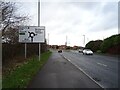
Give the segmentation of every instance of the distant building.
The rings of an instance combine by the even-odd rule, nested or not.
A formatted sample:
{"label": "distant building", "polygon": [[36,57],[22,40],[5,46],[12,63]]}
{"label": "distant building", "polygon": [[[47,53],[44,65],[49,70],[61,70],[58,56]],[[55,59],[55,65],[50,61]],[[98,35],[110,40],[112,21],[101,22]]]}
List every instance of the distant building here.
{"label": "distant building", "polygon": [[61,45],[60,44],[59,49],[66,49],[66,45]]}
{"label": "distant building", "polygon": [[76,46],[73,46],[74,51],[75,50],[79,49],[83,49],[85,47],[78,46],[74,45]]}
{"label": "distant building", "polygon": [[54,49],[58,49],[58,45],[50,45],[50,48]]}

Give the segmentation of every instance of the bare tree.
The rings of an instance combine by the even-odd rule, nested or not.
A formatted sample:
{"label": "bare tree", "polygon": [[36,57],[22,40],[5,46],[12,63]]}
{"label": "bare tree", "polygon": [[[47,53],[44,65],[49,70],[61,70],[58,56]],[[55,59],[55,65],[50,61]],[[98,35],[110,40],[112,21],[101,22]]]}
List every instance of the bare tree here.
{"label": "bare tree", "polygon": [[18,32],[18,27],[17,26],[21,25],[24,21],[28,20],[28,16],[22,16],[24,15],[20,16],[19,14],[19,16],[14,13],[18,10],[17,9],[15,6],[15,3],[11,2],[4,2],[0,1],[0,6],[1,14],[0,18],[1,16],[0,29],[1,29],[3,38],[10,43],[12,41],[13,42],[17,42],[13,40],[16,40],[12,38],[16,38],[16,32]]}

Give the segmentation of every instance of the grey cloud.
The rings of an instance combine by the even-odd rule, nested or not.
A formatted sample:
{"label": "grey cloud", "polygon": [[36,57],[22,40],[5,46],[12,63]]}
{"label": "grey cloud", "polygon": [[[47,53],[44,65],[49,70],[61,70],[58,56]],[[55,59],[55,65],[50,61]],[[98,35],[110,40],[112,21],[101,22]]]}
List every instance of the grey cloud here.
{"label": "grey cloud", "polygon": [[[117,7],[117,3],[105,3],[107,4],[103,6],[103,9],[102,7],[100,11],[99,7],[98,10],[97,8],[95,12],[98,14],[96,14],[97,16],[96,15],[95,19],[98,15],[100,19],[101,19],[99,22],[99,19],[95,21],[94,22],[95,25],[95,22],[98,23],[98,24],[92,27],[88,30],[89,32],[94,31],[108,30],[113,28],[117,28],[118,24],[118,14]],[[93,24],[92,22],[91,26]]]}
{"label": "grey cloud", "polygon": [[118,10],[118,3],[116,2],[110,2],[106,4],[103,8],[103,13],[106,14],[104,13],[115,12],[115,14]]}
{"label": "grey cloud", "polygon": [[[80,15],[79,11],[81,8],[84,12],[84,10],[88,11],[88,12],[93,14],[94,18],[96,18],[96,20],[91,21],[89,25],[87,26],[86,24],[86,27],[88,27],[88,30],[86,31],[92,32],[97,31],[95,32],[102,30],[106,30],[104,29],[108,30],[112,28],[117,27],[117,22],[118,24],[117,19],[118,21],[117,14],[117,3],[106,2],[104,6],[102,2],[62,2],[58,3],[54,2],[52,3],[44,3],[44,8],[47,7],[46,10],[50,10],[50,12],[45,14],[42,14],[46,16],[44,20],[45,23],[48,22],[50,23],[51,21],[55,21],[55,18],[53,17],[56,17],[57,10],[61,10],[66,11],[68,12],[66,17],[64,17],[63,23],[59,23],[59,24],[63,24],[67,23],[70,24],[70,26],[68,27],[61,28],[60,25],[56,26],[55,25],[53,29],[55,32],[55,30],[59,31],[59,34],[63,34],[71,31],[72,32],[74,32],[74,29],[71,29],[71,25],[72,25],[73,26],[81,25],[82,21],[83,22],[81,19],[82,17],[78,15]],[[78,12],[72,13],[71,14],[71,9],[72,7],[76,7],[78,10]],[[56,29],[59,27],[59,30]],[[55,22],[57,23],[60,21]],[[62,13],[60,14],[62,15]],[[62,16],[60,17],[62,18]],[[61,19],[60,20],[61,22]],[[99,20],[100,19],[102,20]],[[69,23],[70,22],[72,23]]]}
{"label": "grey cloud", "polygon": [[75,5],[73,6],[78,7],[84,9],[91,10],[95,8],[97,6],[101,4],[98,2],[72,2],[71,5]]}

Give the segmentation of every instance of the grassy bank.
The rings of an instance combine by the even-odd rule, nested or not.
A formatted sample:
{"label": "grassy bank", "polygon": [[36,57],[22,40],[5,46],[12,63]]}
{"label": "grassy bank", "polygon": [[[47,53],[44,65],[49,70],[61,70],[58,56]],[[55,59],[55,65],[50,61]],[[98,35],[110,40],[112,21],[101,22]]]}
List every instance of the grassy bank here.
{"label": "grassy bank", "polygon": [[38,70],[42,68],[42,67],[46,62],[51,54],[51,52],[46,52],[42,54],[41,55],[41,59],[39,62],[38,57],[33,57],[33,58],[29,60],[25,63],[18,67],[12,72],[11,71],[10,75],[8,75],[4,77],[2,83],[3,81],[2,86],[2,88],[25,88],[28,84],[29,82],[38,71]]}

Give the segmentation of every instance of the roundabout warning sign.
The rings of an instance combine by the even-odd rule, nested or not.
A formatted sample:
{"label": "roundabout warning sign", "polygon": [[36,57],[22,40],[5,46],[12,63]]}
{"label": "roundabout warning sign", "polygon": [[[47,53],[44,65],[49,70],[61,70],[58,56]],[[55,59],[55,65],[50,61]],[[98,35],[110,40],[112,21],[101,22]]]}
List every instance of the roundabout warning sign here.
{"label": "roundabout warning sign", "polygon": [[24,43],[44,43],[45,41],[45,26],[39,26],[41,27],[35,26],[23,26],[19,27],[19,42]]}

